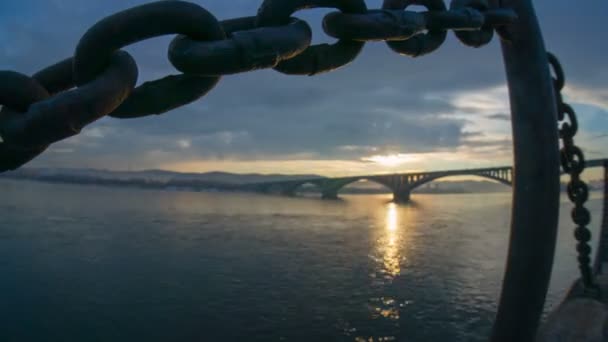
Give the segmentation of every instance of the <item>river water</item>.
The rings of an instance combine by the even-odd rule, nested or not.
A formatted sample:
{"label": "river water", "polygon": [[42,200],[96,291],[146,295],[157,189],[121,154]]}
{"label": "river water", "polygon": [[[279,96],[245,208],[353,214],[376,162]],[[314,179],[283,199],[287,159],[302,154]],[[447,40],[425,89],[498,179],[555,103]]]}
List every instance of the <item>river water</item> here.
{"label": "river water", "polygon": [[[0,341],[484,341],[489,333],[496,310],[507,251],[510,205],[510,194],[413,195],[413,204],[393,205],[388,195],[350,195],[339,201],[240,194],[172,192],[6,181],[0,183]],[[557,258],[547,308],[558,302],[577,275],[568,204],[563,198]],[[600,194],[596,194],[589,206],[595,216],[601,212]],[[592,229],[597,233],[599,217],[595,217]]]}

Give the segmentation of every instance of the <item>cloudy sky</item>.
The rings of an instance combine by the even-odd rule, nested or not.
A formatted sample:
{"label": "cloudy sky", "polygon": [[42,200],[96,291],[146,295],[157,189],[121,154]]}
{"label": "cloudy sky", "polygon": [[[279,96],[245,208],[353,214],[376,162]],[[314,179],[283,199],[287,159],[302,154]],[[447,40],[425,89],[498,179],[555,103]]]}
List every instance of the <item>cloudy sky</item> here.
{"label": "cloudy sky", "polygon": [[[313,77],[285,75],[269,70],[224,77],[217,87],[201,100],[163,115],[133,120],[103,119],[91,125],[78,136],[54,145],[30,166],[85,167],[125,170],[158,168],[182,171],[207,171],[309,173],[336,175],[510,165],[512,157],[506,86],[498,39],[480,50],[465,47],[450,33],[445,44],[432,55],[415,59],[395,54],[382,43],[369,43],[355,62],[334,72]],[[608,0],[586,0],[583,5],[566,0],[535,0],[547,47],[560,57],[568,76],[567,100],[574,104],[579,114],[582,128],[578,143],[585,148],[588,158],[608,157],[608,52],[607,37]],[[82,34],[100,18],[147,1],[140,0],[1,0],[0,5],[0,68],[30,74],[71,55]],[[139,83],[176,72],[167,60],[167,46],[172,37],[162,37],[137,44],[127,49],[137,60],[140,72]],[[255,14],[261,0],[194,0],[221,20]],[[332,42],[321,31],[321,19],[329,10],[312,10],[295,14],[308,21],[313,29],[313,42]],[[367,0],[368,8],[380,8],[381,0]]]}

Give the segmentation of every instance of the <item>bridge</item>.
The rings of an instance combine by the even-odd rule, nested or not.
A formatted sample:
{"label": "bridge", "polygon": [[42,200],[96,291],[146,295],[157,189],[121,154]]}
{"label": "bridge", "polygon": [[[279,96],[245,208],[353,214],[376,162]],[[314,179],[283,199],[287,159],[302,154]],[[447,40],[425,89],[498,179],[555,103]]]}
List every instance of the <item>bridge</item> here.
{"label": "bridge", "polygon": [[[263,193],[274,194],[281,194],[287,196],[295,196],[298,190],[305,185],[312,185],[318,188],[323,199],[338,199],[338,194],[340,190],[350,184],[364,180],[381,184],[392,191],[394,202],[404,203],[409,201],[413,190],[423,185],[442,178],[456,176],[476,176],[488,179],[512,187],[513,179],[513,170],[511,166],[502,167],[452,170],[427,172],[420,172],[379,175],[369,175],[333,178],[322,177],[284,181],[256,183],[246,185],[246,190]],[[585,162],[588,168],[604,166],[605,159],[598,159]]]}

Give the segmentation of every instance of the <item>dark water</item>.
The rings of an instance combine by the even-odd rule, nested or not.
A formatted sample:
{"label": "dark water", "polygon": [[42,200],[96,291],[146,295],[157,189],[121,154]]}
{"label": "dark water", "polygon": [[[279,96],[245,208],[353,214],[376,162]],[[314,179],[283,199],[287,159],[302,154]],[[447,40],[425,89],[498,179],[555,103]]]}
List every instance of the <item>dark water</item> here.
{"label": "dark water", "polygon": [[[414,195],[414,204],[406,206],[389,205],[387,196],[347,196],[340,202],[247,195],[149,191],[0,181],[0,341],[483,341],[489,333],[495,312],[507,249],[510,202],[509,194],[447,195]],[[564,200],[556,266],[548,306],[557,302],[577,275],[568,206]],[[599,213],[600,202],[594,198],[590,206],[594,214]]]}

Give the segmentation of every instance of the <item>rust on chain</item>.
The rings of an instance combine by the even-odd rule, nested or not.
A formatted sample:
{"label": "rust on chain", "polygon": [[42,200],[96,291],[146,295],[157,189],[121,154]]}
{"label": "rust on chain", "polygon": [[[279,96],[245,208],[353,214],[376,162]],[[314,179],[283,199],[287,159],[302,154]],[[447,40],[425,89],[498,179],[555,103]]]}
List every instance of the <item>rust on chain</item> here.
{"label": "rust on chain", "polygon": [[[445,40],[447,35],[447,31],[442,29],[430,29],[425,33],[418,33],[406,40],[392,41],[387,41],[387,45],[394,51],[400,54],[415,57],[421,56],[437,50],[441,46]],[[425,7],[431,12],[437,11],[442,12],[447,10],[443,0],[384,0],[382,8],[389,10],[403,10],[412,5],[420,5]]]}
{"label": "rust on chain", "polygon": [[301,20],[293,18],[287,25],[272,27],[256,27],[256,17],[245,17],[221,22],[228,39],[208,42],[195,40],[185,35],[179,35],[172,42],[169,49],[169,59],[174,66],[182,72],[207,76],[232,74],[260,69],[276,67],[279,62],[292,58],[301,53],[311,45],[312,32],[308,24]]}
{"label": "rust on chain", "polygon": [[[286,74],[297,75],[313,75],[334,70],[352,62],[359,54],[364,46],[364,42],[342,39],[333,45],[323,44],[311,46],[299,55],[285,61],[280,62],[274,69]],[[300,0],[294,1],[272,0],[265,0],[258,11],[257,20],[257,26],[261,27],[285,25],[289,23],[291,15],[299,10],[314,8],[335,8],[346,13],[364,13],[367,9],[364,0]]]}
{"label": "rust on chain", "polygon": [[[460,41],[465,45],[477,48],[486,45],[492,40],[494,33],[494,27],[489,23],[484,23],[484,25],[478,29],[469,31],[455,31],[455,34]],[[455,9],[453,10],[461,9],[465,10],[469,9],[469,13],[476,12],[480,12],[484,13],[489,11],[489,5],[487,0],[453,0],[450,5],[450,9]]]}
{"label": "rust on chain", "polygon": [[472,8],[460,8],[447,11],[434,11],[420,12],[384,9],[385,10],[369,10],[364,14],[353,14],[338,12],[332,12],[325,16],[323,23],[324,30],[330,36],[341,39],[348,39],[362,41],[398,41],[407,40],[416,35],[421,34],[428,30],[452,30],[456,31],[471,30],[478,30],[485,25],[497,26],[511,24],[517,17],[516,13],[509,9],[494,9],[483,13]]}
{"label": "rust on chain", "polygon": [[[88,30],[78,44],[74,58],[74,78],[77,85],[81,85],[92,79],[104,68],[113,52],[124,46],[147,39],[169,34],[183,34],[200,41],[223,40],[225,35],[217,19],[206,10],[196,4],[180,1],[161,1],[135,7],[104,18]],[[125,118],[136,117],[163,113],[191,102],[201,97],[217,84],[218,78],[213,77],[186,75],[178,75],[146,83],[145,87],[139,87],[111,116]],[[197,86],[198,96],[193,96],[193,88],[187,89],[182,86],[192,86],[198,78],[200,82]],[[163,98],[157,98],[152,107],[147,101],[159,95],[163,94]],[[185,97],[184,92],[189,93]]]}

